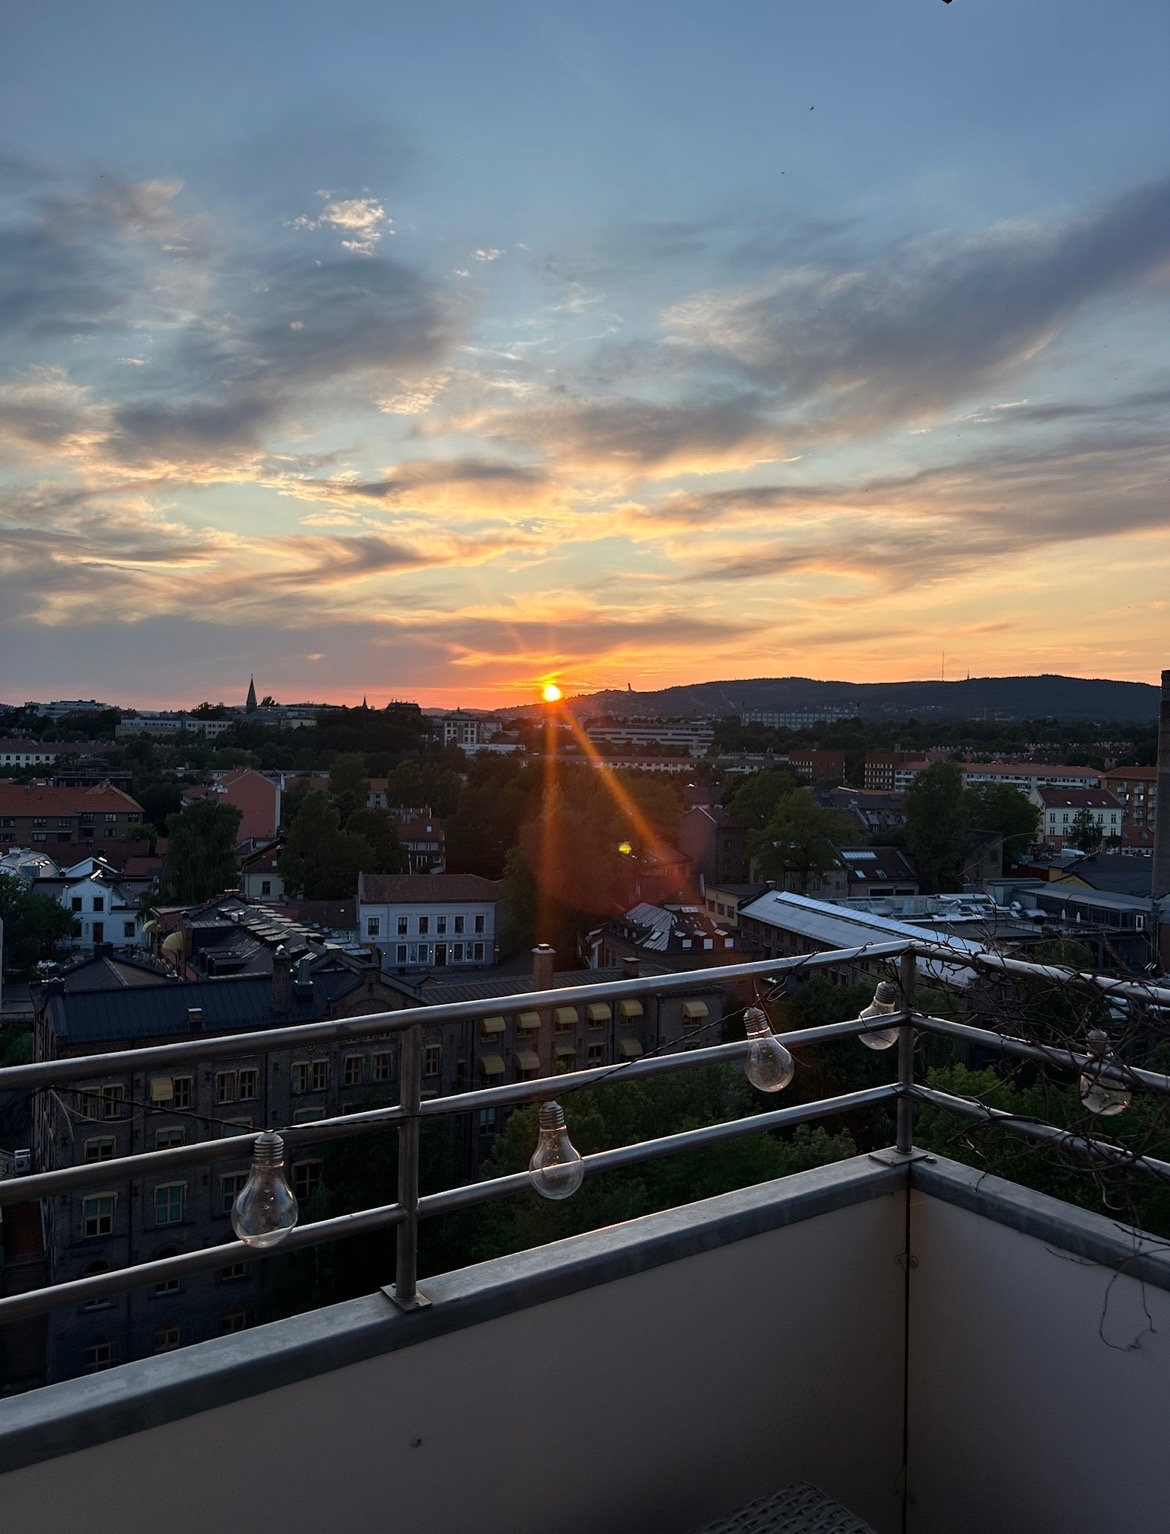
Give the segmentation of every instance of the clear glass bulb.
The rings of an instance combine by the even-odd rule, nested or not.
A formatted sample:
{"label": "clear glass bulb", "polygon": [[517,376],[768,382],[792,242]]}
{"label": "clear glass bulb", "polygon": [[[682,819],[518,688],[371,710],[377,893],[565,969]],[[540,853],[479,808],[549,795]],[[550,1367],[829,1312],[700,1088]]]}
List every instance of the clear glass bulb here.
{"label": "clear glass bulb", "polygon": [[539,1111],[539,1142],[529,1164],[535,1190],[542,1196],[551,1200],[567,1199],[578,1190],[584,1178],[585,1169],[581,1158],[569,1139],[563,1111],[558,1102],[551,1101],[541,1104]]}
{"label": "clear glass bulb", "polygon": [[1122,1083],[1101,1075],[1100,1066],[1114,1061],[1114,1054],[1108,1043],[1108,1036],[1101,1030],[1093,1029],[1087,1036],[1088,1049],[1094,1059],[1084,1067],[1079,1077],[1079,1097],[1089,1111],[1100,1116],[1114,1116],[1126,1110],[1131,1104],[1131,1094]]}
{"label": "clear glass bulb", "polygon": [[745,1030],[752,1045],[744,1063],[744,1072],[749,1082],[760,1091],[776,1092],[784,1089],[792,1081],[795,1067],[791,1054],[773,1033],[765,1013],[760,1007],[749,1007],[744,1014]]}
{"label": "clear glass bulb", "polygon": [[284,1175],[284,1141],[280,1135],[269,1131],[259,1135],[255,1143],[252,1166],[246,1182],[234,1201],[231,1217],[232,1226],[238,1238],[253,1247],[264,1249],[277,1245],[297,1224],[298,1202]]}
{"label": "clear glass bulb", "polygon": [[[893,1014],[900,1009],[900,996],[898,988],[890,981],[882,981],[876,986],[873,1002],[858,1015],[861,1021],[876,1019]],[[899,1028],[874,1031],[859,1035],[862,1044],[873,1050],[884,1050],[898,1043]]]}

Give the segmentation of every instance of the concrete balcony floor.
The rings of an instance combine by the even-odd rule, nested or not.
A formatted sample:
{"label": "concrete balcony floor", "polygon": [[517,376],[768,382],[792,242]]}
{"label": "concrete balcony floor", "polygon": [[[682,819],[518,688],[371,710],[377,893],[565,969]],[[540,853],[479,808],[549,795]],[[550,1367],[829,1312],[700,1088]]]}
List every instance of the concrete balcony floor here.
{"label": "concrete balcony floor", "polygon": [[442,1276],[423,1284],[430,1308],[402,1315],[380,1294],[0,1402],[0,1491],[6,1527],[107,1534],[164,1523],[170,1534],[409,1530],[414,1534],[684,1533],[796,1478],[817,1484],[884,1534],[1125,1534],[1169,1526],[1170,1262],[1154,1238],[941,1159],[855,1159]]}

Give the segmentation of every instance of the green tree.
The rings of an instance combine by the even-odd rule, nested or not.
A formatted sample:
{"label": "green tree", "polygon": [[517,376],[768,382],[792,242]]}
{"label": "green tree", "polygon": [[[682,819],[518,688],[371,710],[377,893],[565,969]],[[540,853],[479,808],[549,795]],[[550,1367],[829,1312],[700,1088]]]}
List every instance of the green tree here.
{"label": "green tree", "polygon": [[907,789],[905,799],[905,839],[907,848],[914,858],[925,883],[933,892],[956,888],[960,884],[966,846],[969,806],[964,794],[961,769],[957,762],[948,760],[935,763],[918,775]]}
{"label": "green tree", "polygon": [[755,829],[762,829],[773,816],[781,799],[790,794],[798,786],[794,775],[786,769],[770,769],[737,778],[724,795],[725,808],[739,820]]}
{"label": "green tree", "polygon": [[973,784],[965,791],[966,817],[970,829],[980,831],[993,831],[1003,839],[1005,865],[1019,858],[1037,838],[1040,822],[1040,810],[1019,790],[1008,784]]}
{"label": "green tree", "polygon": [[17,874],[0,873],[0,923],[3,939],[3,961],[5,973],[15,975],[28,973],[40,960],[52,958],[59,943],[70,936],[73,924],[71,916],[50,896],[34,892],[26,881]]}
{"label": "green tree", "polygon": [[409,871],[409,855],[400,840],[396,826],[387,810],[363,807],[352,813],[344,823],[345,832],[362,838],[370,850],[370,858],[363,866],[362,871],[370,873],[404,873]]}
{"label": "green tree", "polygon": [[374,853],[366,839],[358,833],[341,829],[339,810],[324,793],[315,790],[307,794],[290,828],[280,856],[279,867],[287,891],[311,899],[348,899],[355,894],[359,872],[373,871]]}
{"label": "green tree", "polygon": [[1075,849],[1084,853],[1092,853],[1100,846],[1102,839],[1101,828],[1090,809],[1084,806],[1076,814],[1071,825],[1068,840]]}
{"label": "green tree", "polygon": [[339,811],[342,827],[347,826],[352,815],[368,805],[369,788],[364,757],[357,753],[345,753],[336,756],[330,766],[329,779],[329,793]]}
{"label": "green tree", "polygon": [[749,846],[763,877],[777,879],[788,873],[798,874],[804,880],[827,871],[836,861],[833,842],[854,840],[854,834],[836,811],[822,807],[804,790],[797,789],[779,798],[767,824],[750,838]]}
{"label": "green tree", "polygon": [[164,903],[193,904],[208,900],[237,884],[237,866],[234,852],[242,813],[238,807],[209,796],[195,801],[167,820],[168,847],[165,857],[161,896]]}

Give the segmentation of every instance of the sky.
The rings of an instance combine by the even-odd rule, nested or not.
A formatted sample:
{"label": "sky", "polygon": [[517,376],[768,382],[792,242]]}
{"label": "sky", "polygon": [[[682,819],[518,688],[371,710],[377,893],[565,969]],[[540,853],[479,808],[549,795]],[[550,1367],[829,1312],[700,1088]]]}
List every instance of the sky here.
{"label": "sky", "polygon": [[1162,0],[771,0],[297,4],[7,0],[0,8],[0,700],[78,696],[143,707],[243,700],[249,678],[276,698],[496,707],[530,699],[548,679],[573,692],[735,677],[798,675],[863,681],[1051,672],[1155,681],[1170,658],[1170,7]]}

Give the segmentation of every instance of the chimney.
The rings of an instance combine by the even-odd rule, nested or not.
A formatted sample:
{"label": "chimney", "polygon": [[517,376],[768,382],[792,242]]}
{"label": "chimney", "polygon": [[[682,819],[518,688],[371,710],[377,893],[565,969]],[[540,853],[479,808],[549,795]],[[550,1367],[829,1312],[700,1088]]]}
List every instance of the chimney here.
{"label": "chimney", "polygon": [[1170,894],[1170,669],[1161,672],[1161,689],[1156,774],[1157,805],[1156,810],[1151,894],[1156,899]]}
{"label": "chimney", "polygon": [[199,1007],[189,1007],[187,1010],[187,1018],[189,1030],[198,1031],[202,1029],[203,1025],[203,1009]]}
{"label": "chimney", "polygon": [[627,955],[622,957],[621,962],[622,975],[624,979],[633,979],[639,977],[639,958],[635,955]]}
{"label": "chimney", "polygon": [[312,955],[307,953],[298,958],[296,969],[296,977],[295,982],[298,993],[312,994],[313,985],[311,973]]}
{"label": "chimney", "polygon": [[275,951],[273,955],[272,988],[272,1011],[278,1015],[285,1015],[290,1011],[292,986],[292,962],[285,948],[282,944]]}
{"label": "chimney", "polygon": [[538,992],[554,988],[554,978],[555,950],[548,944],[542,943],[532,949],[534,987]]}

